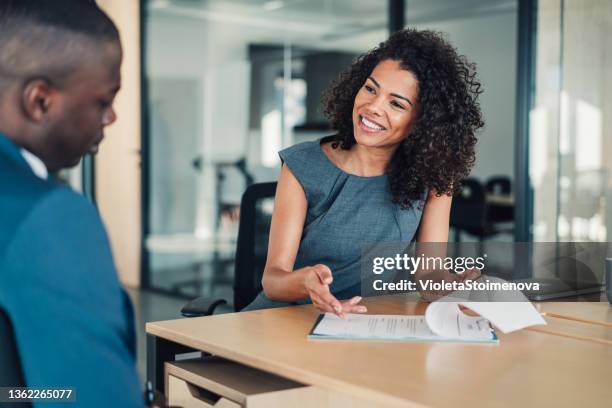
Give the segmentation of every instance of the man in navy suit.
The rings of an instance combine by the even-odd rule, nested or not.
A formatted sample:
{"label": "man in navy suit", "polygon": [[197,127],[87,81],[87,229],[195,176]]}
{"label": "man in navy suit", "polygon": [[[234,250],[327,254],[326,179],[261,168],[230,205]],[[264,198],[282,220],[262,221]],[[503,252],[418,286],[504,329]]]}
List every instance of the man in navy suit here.
{"label": "man in navy suit", "polygon": [[91,0],[1,0],[0,12],[0,306],[11,320],[27,387],[75,387],[77,407],[138,407],[143,405],[134,359],[134,329],[131,303],[119,284],[106,233],[97,210],[82,196],[50,179],[47,173],[76,165],[85,153],[95,153],[104,136],[103,129],[117,120],[111,104],[120,86],[121,47],[117,30],[111,20]]}

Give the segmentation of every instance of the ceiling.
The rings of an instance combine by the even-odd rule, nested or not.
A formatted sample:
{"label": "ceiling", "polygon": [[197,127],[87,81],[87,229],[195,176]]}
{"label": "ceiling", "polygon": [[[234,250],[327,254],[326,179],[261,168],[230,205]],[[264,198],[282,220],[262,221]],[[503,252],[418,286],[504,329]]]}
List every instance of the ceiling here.
{"label": "ceiling", "polygon": [[[147,0],[147,11],[156,15],[171,15],[194,18],[230,24],[238,24],[245,27],[254,27],[291,32],[295,34],[318,39],[336,40],[375,31],[387,30],[387,0]],[[510,12],[516,12],[518,0],[406,0],[406,24],[422,24]]]}

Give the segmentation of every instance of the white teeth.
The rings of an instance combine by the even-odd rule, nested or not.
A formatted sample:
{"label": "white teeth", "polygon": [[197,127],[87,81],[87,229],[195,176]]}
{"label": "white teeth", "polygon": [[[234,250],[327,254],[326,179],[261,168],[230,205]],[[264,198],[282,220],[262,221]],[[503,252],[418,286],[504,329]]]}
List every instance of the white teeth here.
{"label": "white teeth", "polygon": [[372,122],[367,119],[368,118],[362,117],[362,123],[368,127],[369,128],[380,131],[384,130],[384,128],[379,126]]}

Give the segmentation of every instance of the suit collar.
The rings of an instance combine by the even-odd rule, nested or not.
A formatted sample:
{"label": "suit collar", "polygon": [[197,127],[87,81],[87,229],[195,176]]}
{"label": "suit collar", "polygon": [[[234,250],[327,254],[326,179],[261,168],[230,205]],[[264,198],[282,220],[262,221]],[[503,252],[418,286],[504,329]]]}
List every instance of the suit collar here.
{"label": "suit collar", "polygon": [[13,162],[18,165],[32,172],[32,169],[29,164],[23,156],[20,151],[20,147],[13,142],[13,141],[3,134],[0,133],[0,156],[4,156],[9,158]]}
{"label": "suit collar", "polygon": [[35,175],[42,179],[48,179],[48,171],[45,165],[42,160],[32,153],[27,150],[22,148],[20,152],[23,157],[27,162],[31,169]]}

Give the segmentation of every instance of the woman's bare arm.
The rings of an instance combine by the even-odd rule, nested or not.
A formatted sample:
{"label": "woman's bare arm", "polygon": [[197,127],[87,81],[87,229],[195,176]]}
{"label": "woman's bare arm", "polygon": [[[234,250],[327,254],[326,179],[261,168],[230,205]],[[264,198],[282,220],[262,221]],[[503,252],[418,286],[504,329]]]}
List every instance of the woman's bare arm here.
{"label": "woman's bare arm", "polygon": [[448,242],[450,216],[450,212],[452,201],[452,197],[447,195],[436,196],[436,192],[433,190],[429,192],[423,212],[420,224],[417,238],[417,242],[430,242],[443,243]]}
{"label": "woman's bare arm", "polygon": [[306,298],[308,294],[304,282],[305,276],[303,272],[292,273],[303,230],[307,209],[307,200],[303,188],[287,166],[283,164],[277,186],[269,239],[267,259],[262,281],[264,291],[270,299],[281,301],[295,301]]}
{"label": "woman's bare arm", "polygon": [[329,286],[333,279],[331,270],[325,265],[320,264],[304,267],[297,270],[293,270],[303,230],[308,204],[303,188],[287,166],[283,165],[278,182],[271,225],[267,259],[262,281],[264,292],[272,300],[291,302],[310,297],[315,307],[322,311],[335,313],[343,317],[345,313],[354,312],[362,313],[367,311],[365,307],[357,304],[362,298],[356,297],[347,301],[340,302],[330,293]]}
{"label": "woman's bare arm", "polygon": [[[417,255],[422,253],[427,257],[440,257],[445,258],[447,255],[447,244],[449,235],[450,213],[452,202],[452,197],[447,195],[436,196],[436,191],[430,191],[424,208],[417,238]],[[455,274],[445,270],[431,270],[421,269],[416,271],[415,278],[417,283],[424,280],[445,281],[475,279],[481,274],[476,270],[469,270],[460,275]],[[429,292],[421,291],[421,294],[425,300],[432,301],[446,294],[446,292]]]}

